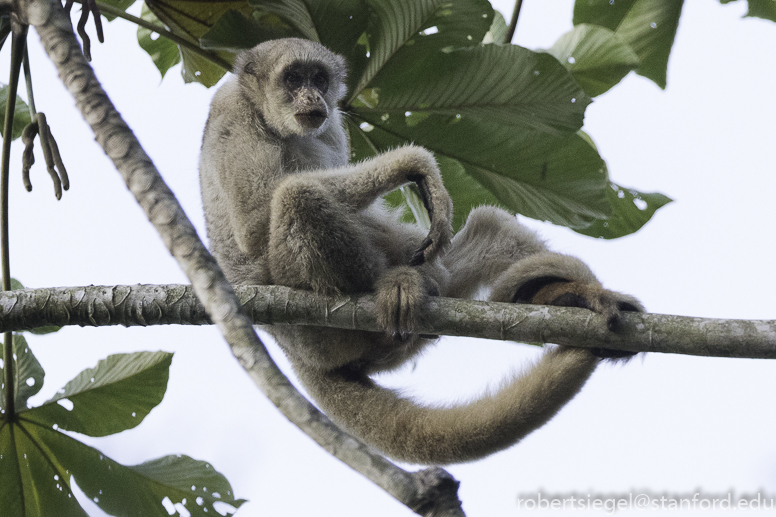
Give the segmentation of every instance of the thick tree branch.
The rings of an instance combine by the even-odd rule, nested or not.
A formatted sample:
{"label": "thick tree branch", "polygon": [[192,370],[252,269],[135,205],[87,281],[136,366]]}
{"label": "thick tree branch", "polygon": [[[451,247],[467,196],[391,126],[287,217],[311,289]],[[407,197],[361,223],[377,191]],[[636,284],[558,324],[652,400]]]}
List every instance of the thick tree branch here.
{"label": "thick tree branch", "polygon": [[[367,446],[344,433],[295,390],[272,361],[254,331],[251,320],[241,311],[239,301],[212,257],[207,251],[175,198],[129,128],[115,109],[83,56],[73,33],[70,20],[58,0],[19,0],[14,6],[16,15],[24,22],[35,26],[44,48],[55,65],[64,84],[74,97],[77,106],[94,131],[98,142],[115,165],[132,193],[192,283],[192,288],[203,304],[209,316],[222,332],[238,360],[254,381],[285,416],[333,455],[364,475],[408,507],[425,516],[463,516],[457,496],[457,483],[442,469],[431,469],[417,473],[406,472],[370,450]],[[0,9],[9,3],[0,0]]]}
{"label": "thick tree branch", "polygon": [[[447,298],[432,298],[418,332],[433,334],[477,337],[524,342],[548,342],[584,347],[599,347],[644,352],[656,352],[723,357],[776,358],[776,320],[731,320],[634,313],[624,314],[621,327],[615,332],[610,332],[602,318],[583,309],[472,301]],[[199,325],[211,323],[204,308],[194,295],[189,285],[135,285],[131,286],[96,286],[22,290],[0,293],[0,331],[24,330],[51,325],[105,326],[110,325],[138,326],[180,324]],[[244,310],[253,322],[268,324],[302,324],[350,329],[379,331],[374,310],[374,296],[368,295],[318,296],[310,292],[281,286],[240,286],[236,291]]]}

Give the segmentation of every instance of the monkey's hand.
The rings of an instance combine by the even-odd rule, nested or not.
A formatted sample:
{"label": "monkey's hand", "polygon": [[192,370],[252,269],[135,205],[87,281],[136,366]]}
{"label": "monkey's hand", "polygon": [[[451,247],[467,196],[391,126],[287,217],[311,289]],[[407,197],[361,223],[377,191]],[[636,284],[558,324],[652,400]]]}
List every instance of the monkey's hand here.
{"label": "monkey's hand", "polygon": [[451,199],[443,184],[439,169],[433,155],[423,148],[409,146],[403,149],[403,166],[408,169],[407,179],[417,184],[424,205],[427,210],[431,224],[428,234],[414,254],[410,262],[410,266],[417,266],[432,260],[449,244],[452,237],[452,219],[453,211]]}
{"label": "monkey's hand", "polygon": [[425,279],[417,269],[406,266],[401,266],[387,270],[376,283],[376,310],[379,324],[386,332],[402,341],[415,331],[420,320],[420,314],[426,295],[439,295],[438,291],[431,281]]}
{"label": "monkey's hand", "polygon": [[[628,295],[604,289],[586,265],[575,258],[552,253],[540,253],[512,265],[494,285],[493,300],[570,307],[578,307],[591,310],[603,316],[610,330],[615,330],[621,321],[621,312],[644,312],[644,308],[638,300]],[[599,357],[612,360],[628,358],[637,353],[601,348],[590,348],[591,353]]]}

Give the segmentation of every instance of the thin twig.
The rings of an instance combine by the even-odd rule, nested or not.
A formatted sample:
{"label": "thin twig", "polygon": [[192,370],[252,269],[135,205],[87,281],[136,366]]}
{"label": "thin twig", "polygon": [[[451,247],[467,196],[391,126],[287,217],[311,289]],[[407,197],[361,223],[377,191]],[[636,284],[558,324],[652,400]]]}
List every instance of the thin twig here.
{"label": "thin twig", "polygon": [[515,33],[518,20],[522,5],[522,0],[516,0],[512,16],[505,38],[504,43],[508,44],[512,42]]}

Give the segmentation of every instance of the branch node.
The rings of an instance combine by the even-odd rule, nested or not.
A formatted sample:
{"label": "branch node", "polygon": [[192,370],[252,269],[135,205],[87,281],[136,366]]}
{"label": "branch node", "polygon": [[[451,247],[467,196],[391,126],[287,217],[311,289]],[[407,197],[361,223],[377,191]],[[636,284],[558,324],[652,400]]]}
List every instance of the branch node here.
{"label": "branch node", "polygon": [[433,467],[414,473],[413,477],[417,485],[417,500],[408,505],[414,512],[425,517],[465,517],[457,492],[460,484],[444,469],[437,467]]}

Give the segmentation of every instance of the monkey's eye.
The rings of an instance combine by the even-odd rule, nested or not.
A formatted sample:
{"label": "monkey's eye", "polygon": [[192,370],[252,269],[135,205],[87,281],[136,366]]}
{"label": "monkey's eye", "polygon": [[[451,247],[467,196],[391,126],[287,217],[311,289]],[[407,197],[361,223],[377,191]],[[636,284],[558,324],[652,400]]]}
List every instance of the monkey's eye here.
{"label": "monkey's eye", "polygon": [[313,85],[323,94],[327,93],[328,87],[328,78],[325,72],[322,71],[315,74],[313,78]]}
{"label": "monkey's eye", "polygon": [[284,76],[284,81],[287,86],[292,89],[296,89],[300,88],[303,84],[304,80],[302,75],[298,72],[294,71],[288,71]]}

